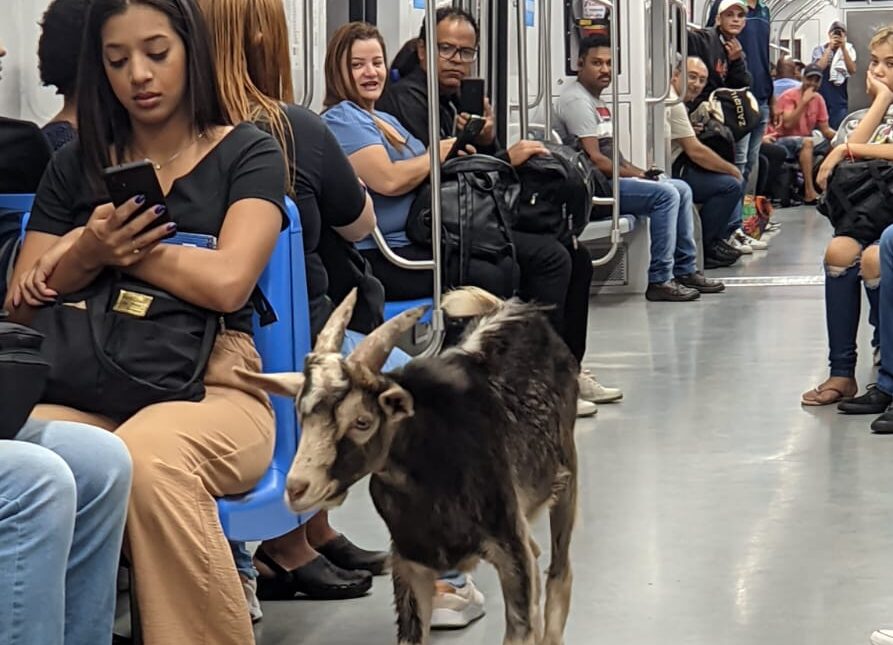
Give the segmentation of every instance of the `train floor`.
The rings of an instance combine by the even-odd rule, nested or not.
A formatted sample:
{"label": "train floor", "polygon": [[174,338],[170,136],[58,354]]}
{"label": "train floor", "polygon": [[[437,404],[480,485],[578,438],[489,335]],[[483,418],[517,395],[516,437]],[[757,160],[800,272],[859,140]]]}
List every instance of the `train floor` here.
{"label": "train floor", "polygon": [[[840,416],[834,408],[803,409],[799,395],[827,376],[821,258],[831,227],[810,208],[777,211],[783,227],[767,252],[758,253],[731,269],[711,274],[734,279],[727,292],[692,303],[646,303],[643,296],[603,297],[592,299],[588,365],[604,383],[621,387],[626,395],[621,403],[600,406],[597,417],[580,421],[577,432],[580,463],[580,516],[572,550],[575,575],[573,604],[566,635],[567,645],[864,645],[873,628],[893,624],[893,586],[886,574],[893,571],[893,438],[869,435],[869,418]],[[396,643],[390,579],[378,578],[370,596],[346,602],[267,602],[259,629],[261,645],[372,645]],[[487,616],[464,631],[436,634],[433,644],[492,645],[503,642],[503,605],[494,569],[482,564],[474,578],[486,597]],[[333,524],[363,546],[384,548],[387,532],[372,507],[366,485],[358,485],[343,508],[332,514]],[[535,525],[538,542],[545,547],[540,566],[548,566],[548,521]],[[868,351],[860,359],[859,386],[873,381]],[[860,346],[868,348],[867,322],[861,331]]]}

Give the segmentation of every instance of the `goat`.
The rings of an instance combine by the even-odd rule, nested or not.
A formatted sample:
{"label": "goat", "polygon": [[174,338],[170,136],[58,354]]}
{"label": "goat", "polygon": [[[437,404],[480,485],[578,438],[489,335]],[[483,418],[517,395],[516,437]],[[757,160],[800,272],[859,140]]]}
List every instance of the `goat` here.
{"label": "goat", "polygon": [[[335,310],[306,360],[303,374],[264,375],[241,372],[242,377],[274,393],[294,397],[303,430],[299,449],[287,479],[286,502],[297,512],[333,508],[343,502],[350,486],[371,472],[370,491],[375,507],[391,531],[393,558],[392,567],[399,645],[418,645],[428,641],[436,577],[440,571],[472,569],[481,558],[491,563],[498,571],[505,602],[505,645],[561,645],[569,609],[572,581],[569,548],[576,513],[577,465],[574,437],[579,365],[538,308],[515,300],[504,302],[481,290],[463,289],[447,295],[443,307],[449,315],[477,316],[457,346],[436,357],[416,358],[395,373],[381,374],[381,367],[400,335],[417,323],[425,308],[405,312],[376,329],[345,359],[339,352],[356,297],[353,293]],[[551,562],[547,573],[545,619],[540,606],[541,582],[536,563],[540,551],[530,535],[529,521],[548,505],[551,516]]]}

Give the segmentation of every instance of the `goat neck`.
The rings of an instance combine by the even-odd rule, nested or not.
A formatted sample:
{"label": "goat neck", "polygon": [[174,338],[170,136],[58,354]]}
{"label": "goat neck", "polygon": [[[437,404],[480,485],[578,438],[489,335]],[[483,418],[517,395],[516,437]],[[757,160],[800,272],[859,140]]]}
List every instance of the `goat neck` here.
{"label": "goat neck", "polygon": [[329,317],[323,329],[318,336],[314,351],[318,353],[340,353],[342,347],[347,326],[352,316],[357,299],[357,289],[353,288]]}

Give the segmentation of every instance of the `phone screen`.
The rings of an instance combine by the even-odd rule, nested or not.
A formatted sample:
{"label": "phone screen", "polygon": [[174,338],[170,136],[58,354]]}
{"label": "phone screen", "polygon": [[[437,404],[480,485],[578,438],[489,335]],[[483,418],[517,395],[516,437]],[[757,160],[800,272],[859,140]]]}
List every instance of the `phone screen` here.
{"label": "phone screen", "polygon": [[484,116],[484,80],[480,78],[466,78],[461,81],[460,88],[460,98],[459,102],[461,111],[473,115]]}

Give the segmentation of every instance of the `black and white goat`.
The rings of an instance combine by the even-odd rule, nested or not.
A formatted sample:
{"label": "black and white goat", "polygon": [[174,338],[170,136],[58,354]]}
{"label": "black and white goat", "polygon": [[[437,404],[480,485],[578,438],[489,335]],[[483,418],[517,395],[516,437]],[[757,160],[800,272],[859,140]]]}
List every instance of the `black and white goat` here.
{"label": "black and white goat", "polygon": [[[572,583],[569,549],[576,511],[577,465],[574,437],[579,366],[538,308],[513,300],[504,302],[480,290],[468,289],[448,294],[444,306],[449,315],[480,316],[457,346],[436,357],[415,359],[395,373],[381,374],[382,365],[400,335],[418,321],[424,310],[409,311],[379,327],[345,359],[339,352],[356,297],[352,295],[332,314],[301,374],[241,374],[272,393],[294,396],[303,431],[299,448],[287,481],[287,501],[296,512],[339,506],[352,485],[371,472],[370,490],[375,506],[390,530],[393,547],[393,578],[400,645],[427,643],[436,579],[440,571],[472,569],[481,558],[491,563],[499,574],[506,607],[505,645],[561,645],[569,609]],[[544,622],[540,603],[541,583],[536,561],[540,551],[530,535],[529,521],[547,506],[551,511],[551,562],[547,574]]]}

